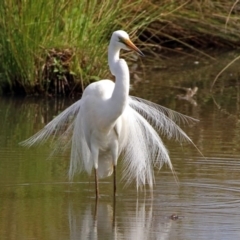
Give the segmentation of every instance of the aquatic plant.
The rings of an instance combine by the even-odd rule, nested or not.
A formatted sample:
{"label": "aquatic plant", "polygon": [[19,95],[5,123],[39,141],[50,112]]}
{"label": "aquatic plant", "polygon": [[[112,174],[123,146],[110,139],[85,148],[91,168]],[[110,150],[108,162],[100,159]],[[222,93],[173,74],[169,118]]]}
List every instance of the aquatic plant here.
{"label": "aquatic plant", "polygon": [[84,81],[88,82],[107,75],[107,60],[106,56],[108,40],[113,29],[131,29],[130,34],[145,26],[152,18],[147,19],[146,15],[155,15],[151,11],[143,13],[140,12],[144,7],[147,2],[137,1],[118,1],[114,4],[110,1],[90,1],[67,0],[53,1],[55,0],[48,1],[40,0],[36,2],[26,1],[19,1],[17,5],[14,1],[5,1],[1,4],[0,11],[0,56],[1,60],[0,71],[0,80],[1,88],[7,90],[20,91],[28,94],[35,92],[41,93],[46,91],[50,94],[61,94],[65,95],[67,90],[69,92],[75,87],[82,86]]}
{"label": "aquatic plant", "polygon": [[[140,37],[141,49],[148,48],[148,52],[159,56],[160,45],[173,51],[179,51],[179,46],[197,51],[209,56],[198,47],[221,46],[234,46],[239,45],[239,27],[237,2],[223,0],[215,1],[191,1],[177,0],[169,1],[137,0],[117,1],[113,4],[111,0],[103,1],[53,0],[47,1],[41,0],[33,2],[25,1],[3,0],[0,6],[0,92],[5,93],[13,92],[23,94],[69,95],[80,91],[88,83],[108,76],[106,53],[111,32],[117,29],[123,29],[129,32],[132,37]],[[175,48],[176,42],[178,47]]]}

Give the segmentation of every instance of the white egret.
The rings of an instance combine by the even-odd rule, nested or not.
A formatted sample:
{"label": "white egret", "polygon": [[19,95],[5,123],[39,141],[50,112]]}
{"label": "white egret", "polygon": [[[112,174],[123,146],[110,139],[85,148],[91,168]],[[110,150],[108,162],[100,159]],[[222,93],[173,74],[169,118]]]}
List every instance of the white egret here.
{"label": "white egret", "polygon": [[[110,80],[103,80],[90,84],[85,90],[81,99],[69,107],[49,123],[41,130],[30,138],[23,142],[22,145],[29,146],[46,141],[50,137],[67,146],[71,146],[71,155],[69,173],[70,179],[78,172],[84,170],[90,174],[94,168],[96,197],[97,199],[99,195],[98,178],[103,178],[109,176],[113,173],[113,182],[114,196],[116,193],[116,168],[118,159],[121,153],[123,162],[123,176],[127,183],[136,180],[137,189],[140,185],[148,184],[152,188],[154,181],[154,167],[161,168],[165,162],[173,172],[173,168],[167,150],[157,132],[157,131],[170,138],[174,138],[181,142],[184,141],[193,142],[177,124],[180,119],[180,121],[195,120],[191,118],[143,99],[129,96],[129,85],[130,79],[128,66],[125,60],[119,57],[121,49],[132,50],[143,56],[141,51],[130,41],[128,34],[124,31],[120,30],[113,32],[108,49],[108,62],[111,72],[115,77],[115,83]],[[69,139],[70,144],[65,144],[66,138]],[[68,127],[66,130],[66,123]]]}

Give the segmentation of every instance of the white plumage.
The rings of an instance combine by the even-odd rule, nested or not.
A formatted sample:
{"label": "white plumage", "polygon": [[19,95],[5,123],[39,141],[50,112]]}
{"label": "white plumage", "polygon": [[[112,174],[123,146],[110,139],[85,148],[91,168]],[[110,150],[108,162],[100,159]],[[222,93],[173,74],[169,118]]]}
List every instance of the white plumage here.
{"label": "white plumage", "polygon": [[71,155],[69,173],[70,179],[77,173],[85,171],[91,174],[93,168],[95,171],[96,193],[96,197],[98,197],[98,177],[101,178],[109,176],[114,172],[114,195],[116,191],[116,181],[115,168],[120,154],[122,154],[123,166],[123,177],[127,184],[135,179],[137,187],[147,184],[152,187],[154,180],[154,167],[161,168],[165,162],[172,171],[173,169],[167,150],[157,132],[159,132],[169,138],[175,139],[181,142],[184,141],[193,142],[177,124],[180,121],[195,121],[194,119],[168,109],[148,101],[138,98],[129,96],[129,72],[127,64],[124,59],[119,59],[120,49],[131,49],[142,55],[141,51],[130,41],[127,33],[121,30],[113,33],[108,50],[108,61],[111,72],[116,78],[115,83],[109,80],[103,80],[90,84],[85,90],[81,99],[69,107],[54,119],[36,134],[22,143],[22,145],[29,146],[44,142],[49,138],[57,142],[66,147],[71,147]]}

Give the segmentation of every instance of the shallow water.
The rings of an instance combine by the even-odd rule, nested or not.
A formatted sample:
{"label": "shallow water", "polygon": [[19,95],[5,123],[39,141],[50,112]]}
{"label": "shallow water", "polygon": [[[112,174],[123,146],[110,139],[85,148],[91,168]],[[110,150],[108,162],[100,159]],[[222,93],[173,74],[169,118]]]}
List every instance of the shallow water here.
{"label": "shallow water", "polygon": [[[194,98],[197,104],[184,100],[179,100],[175,97],[179,92],[166,86],[165,77],[161,80],[162,72],[157,70],[146,76],[152,81],[146,80],[132,86],[132,93],[184,113],[200,120],[196,125],[183,127],[204,155],[204,157],[191,145],[180,146],[175,142],[165,141],[170,153],[171,159],[178,177],[178,185],[168,168],[163,168],[160,172],[156,172],[156,183],[152,196],[147,188],[137,194],[134,184],[124,188],[124,182],[118,182],[118,194],[115,205],[112,198],[112,177],[107,178],[101,181],[100,185],[101,197],[98,203],[95,202],[93,177],[89,177],[84,174],[76,177],[72,183],[68,182],[67,177],[69,158],[68,154],[53,157],[47,161],[51,147],[44,145],[38,148],[24,149],[17,144],[30,136],[42,127],[63,109],[70,105],[74,101],[68,100],[44,100],[8,98],[0,98],[0,203],[0,233],[1,239],[42,239],[141,239],[239,239],[240,235],[239,223],[240,219],[240,152],[239,141],[240,135],[238,89],[225,89],[217,93],[214,100],[206,93],[208,89],[203,86],[199,86],[199,91]],[[120,165],[118,171],[118,179],[122,178]],[[208,72],[199,70],[203,76]],[[176,77],[180,73],[176,71]]]}

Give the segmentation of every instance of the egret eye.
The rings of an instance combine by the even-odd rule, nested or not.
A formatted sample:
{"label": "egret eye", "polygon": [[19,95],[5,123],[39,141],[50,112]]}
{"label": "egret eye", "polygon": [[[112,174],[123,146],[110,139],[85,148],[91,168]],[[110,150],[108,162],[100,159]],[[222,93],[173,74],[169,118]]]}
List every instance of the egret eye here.
{"label": "egret eye", "polygon": [[118,41],[125,44],[124,41],[124,40],[121,36],[120,38],[119,36]]}

